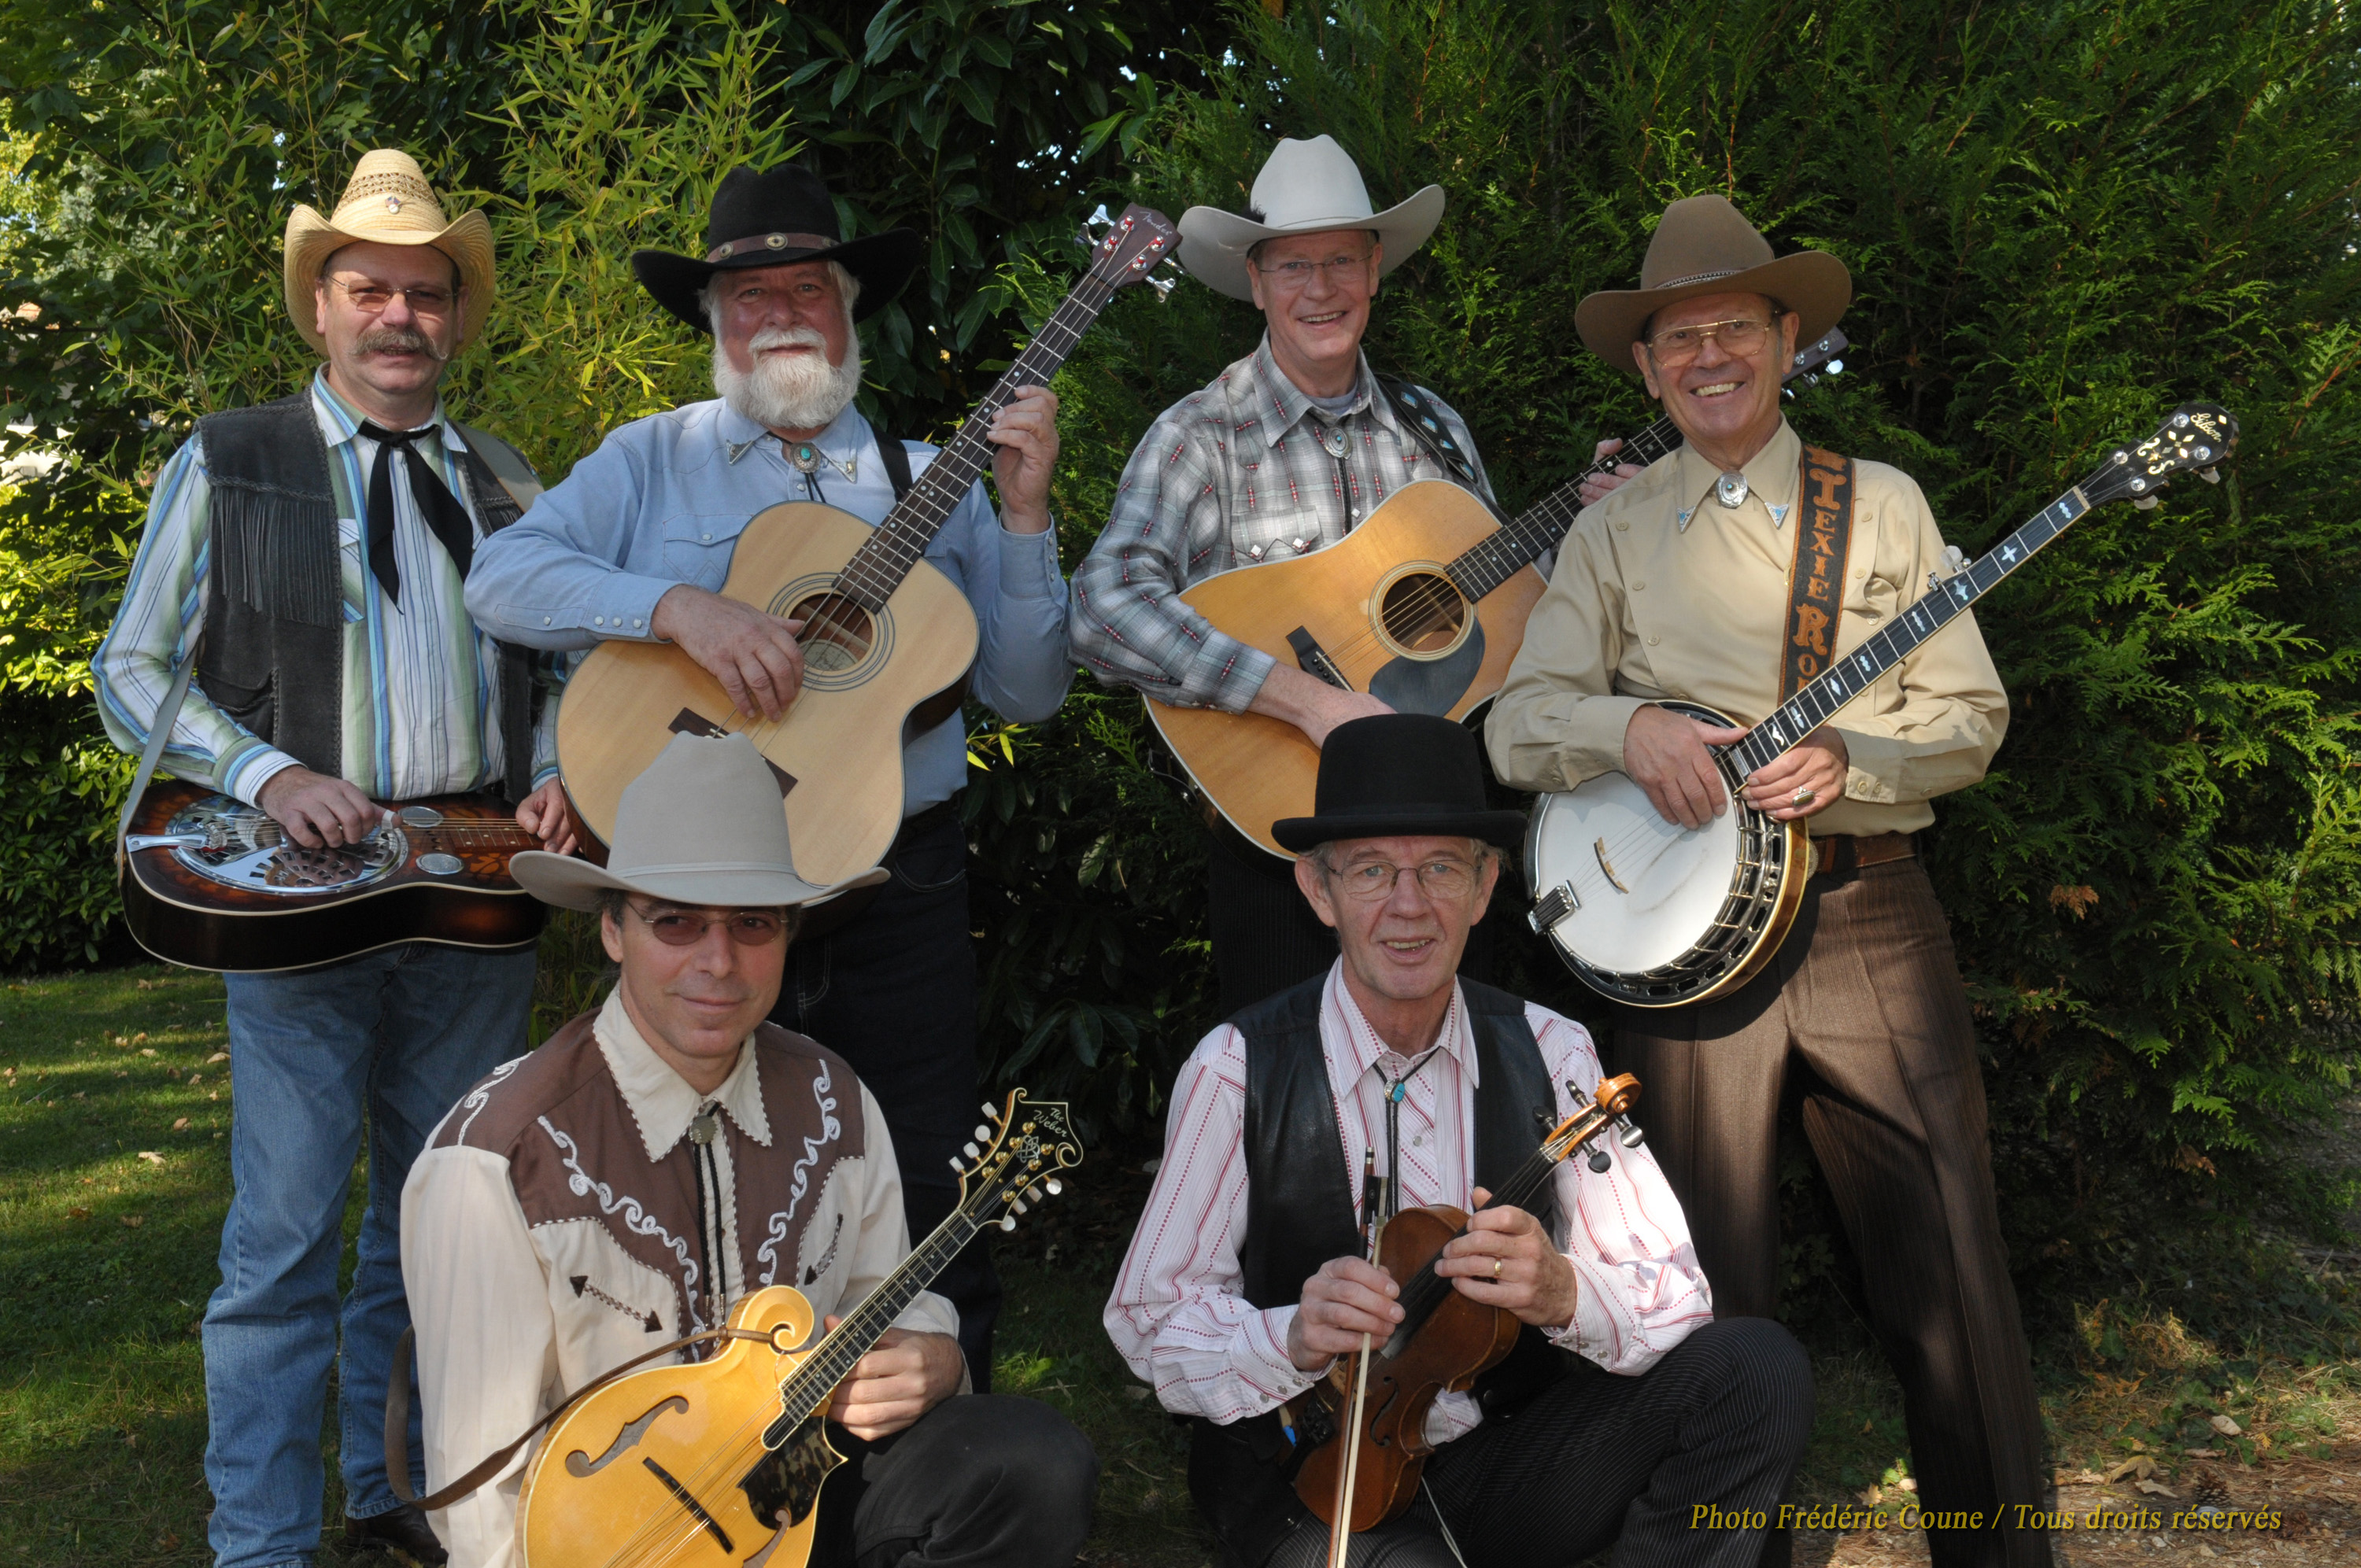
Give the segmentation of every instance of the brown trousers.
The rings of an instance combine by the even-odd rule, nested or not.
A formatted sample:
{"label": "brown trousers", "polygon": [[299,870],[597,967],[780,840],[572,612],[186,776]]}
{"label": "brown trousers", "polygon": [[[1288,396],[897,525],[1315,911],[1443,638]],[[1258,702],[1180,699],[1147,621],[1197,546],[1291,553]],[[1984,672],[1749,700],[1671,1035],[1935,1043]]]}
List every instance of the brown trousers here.
{"label": "brown trousers", "polygon": [[1998,1223],[1988,1144],[1987,1110],[1971,1019],[1943,913],[1917,861],[1902,860],[1812,881],[1795,927],[1767,970],[1729,998],[1669,1011],[1618,1010],[1619,1066],[1640,1075],[1649,1143],[1684,1208],[1719,1317],[1774,1315],[1778,1300],[1780,1227],[1775,1173],[1778,1113],[1790,1064],[1802,1074],[1802,1118],[1861,1264],[1872,1325],[1900,1381],[1922,1510],[1981,1512],[1984,1529],[1928,1532],[1937,1568],[2046,1568],[2051,1558],[2046,1531],[2015,1530],[2016,1506],[2044,1507],[2043,1437],[2027,1350]]}

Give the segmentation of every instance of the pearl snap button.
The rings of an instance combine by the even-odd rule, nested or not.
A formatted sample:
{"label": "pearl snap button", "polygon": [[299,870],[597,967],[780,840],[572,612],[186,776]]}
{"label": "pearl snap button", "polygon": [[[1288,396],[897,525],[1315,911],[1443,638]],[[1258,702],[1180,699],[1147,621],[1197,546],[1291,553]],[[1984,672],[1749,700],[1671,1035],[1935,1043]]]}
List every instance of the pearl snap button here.
{"label": "pearl snap button", "polygon": [[1633,590],[1638,591],[1643,590],[1647,587],[1645,580],[1635,580],[1632,585]]}
{"label": "pearl snap button", "polygon": [[701,539],[705,542],[710,542],[712,535],[708,532],[701,534]]}
{"label": "pearl snap button", "polygon": [[603,617],[594,617],[594,625],[604,625],[605,621]]}
{"label": "pearl snap button", "polygon": [[552,624],[552,618],[545,616],[544,619],[544,625],[547,626]]}
{"label": "pearl snap button", "polygon": [[1660,637],[1653,634],[1646,640],[1651,646],[1657,645],[1660,641]]}

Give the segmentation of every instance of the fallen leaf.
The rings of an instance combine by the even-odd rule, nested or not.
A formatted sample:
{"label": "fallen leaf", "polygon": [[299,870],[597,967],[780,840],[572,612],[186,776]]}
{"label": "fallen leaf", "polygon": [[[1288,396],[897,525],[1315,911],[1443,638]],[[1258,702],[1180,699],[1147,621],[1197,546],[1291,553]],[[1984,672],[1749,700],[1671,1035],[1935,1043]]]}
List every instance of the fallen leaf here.
{"label": "fallen leaf", "polygon": [[2184,1452],[2188,1457],[2211,1459],[2219,1456],[2218,1451],[2208,1447],[2189,1448]]}
{"label": "fallen leaf", "polygon": [[144,1223],[144,1216],[135,1214],[124,1216],[121,1223],[126,1228],[139,1228]]}
{"label": "fallen leaf", "polygon": [[1866,1419],[1861,1431],[1862,1435],[1868,1435],[1873,1431],[1873,1421]]}
{"label": "fallen leaf", "polygon": [[85,1206],[74,1206],[68,1210],[69,1217],[74,1219],[86,1219],[90,1217],[91,1210]]}
{"label": "fallen leaf", "polygon": [[205,1065],[212,1065],[221,1063],[229,1060],[229,1054],[225,1051],[217,1051],[206,1058]]}
{"label": "fallen leaf", "polygon": [[[152,1058],[159,1054],[154,1047],[142,1048],[139,1054],[144,1057]],[[145,1038],[144,1035],[140,1037]]]}
{"label": "fallen leaf", "polygon": [[[141,1030],[132,1037],[132,1043],[136,1044],[146,1041],[148,1037],[147,1032]],[[142,1054],[153,1054],[144,1052]]]}
{"label": "fallen leaf", "polygon": [[2136,1483],[2136,1489],[2145,1494],[2177,1498],[2177,1494],[2161,1483],[2151,1479],[2143,1479]]}
{"label": "fallen leaf", "polygon": [[1906,1493],[1915,1494],[1917,1489],[1917,1484],[1915,1477],[1905,1476],[1897,1484],[1900,1489]]}
{"label": "fallen leaf", "polygon": [[2234,1419],[2226,1415],[2215,1414],[2209,1419],[2209,1424],[2214,1431],[2225,1436],[2235,1436],[2241,1435],[2242,1429]]}
{"label": "fallen leaf", "polygon": [[2157,1467],[2154,1461],[2146,1455],[2138,1455],[2124,1461],[2104,1475],[2103,1483],[2114,1484],[2129,1476],[2144,1480],[2155,1474]]}
{"label": "fallen leaf", "polygon": [[159,1153],[152,1151],[140,1151],[137,1157],[161,1167],[165,1162],[163,1157]]}
{"label": "fallen leaf", "polygon": [[186,1117],[181,1117],[175,1120],[170,1130],[176,1132],[186,1130],[190,1124],[190,1119]]}

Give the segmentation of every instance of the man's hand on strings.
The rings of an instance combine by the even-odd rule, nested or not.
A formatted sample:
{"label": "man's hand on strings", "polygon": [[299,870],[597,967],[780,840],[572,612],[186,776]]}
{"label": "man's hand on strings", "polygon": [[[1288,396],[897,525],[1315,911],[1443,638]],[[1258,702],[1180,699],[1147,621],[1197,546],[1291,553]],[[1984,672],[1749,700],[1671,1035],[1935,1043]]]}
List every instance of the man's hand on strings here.
{"label": "man's hand on strings", "polygon": [[[863,1441],[873,1441],[908,1427],[928,1411],[958,1390],[964,1370],[964,1359],[957,1341],[949,1335],[889,1328],[858,1362],[833,1395],[827,1414]],[[825,1319],[824,1330],[833,1330],[841,1319],[833,1313]]]}
{"label": "man's hand on strings", "polygon": [[544,851],[560,855],[572,855],[579,842],[568,817],[563,784],[555,777],[534,790],[518,806],[515,816],[519,826],[541,838]]}
{"label": "man's hand on strings", "polygon": [[741,716],[778,720],[799,692],[805,660],[796,635],[802,629],[801,621],[782,620],[747,604],[683,583],[667,589],[655,605],[650,628],[655,636],[674,642],[719,683]]}
{"label": "man's hand on strings", "polygon": [[[1641,476],[1645,470],[1637,463],[1624,462],[1603,473],[1586,477],[1578,488],[1580,504],[1585,508],[1594,505],[1625,483]],[[1593,459],[1602,459],[1622,448],[1625,443],[1620,439],[1606,439],[1596,444]]]}
{"label": "man's hand on strings", "polygon": [[996,447],[993,459],[994,481],[1002,502],[1002,521],[1010,532],[1024,534],[1042,532],[1049,527],[1049,491],[1060,445],[1056,421],[1059,400],[1047,388],[1027,384],[1014,389],[1016,396],[994,419],[986,436]]}
{"label": "man's hand on strings", "polygon": [[1364,1333],[1381,1344],[1403,1319],[1403,1309],[1396,1302],[1400,1288],[1382,1269],[1362,1259],[1347,1257],[1331,1260],[1305,1283],[1300,1305],[1287,1330],[1287,1351],[1292,1364],[1300,1370],[1314,1373],[1327,1366],[1336,1356],[1359,1351]]}
{"label": "man's hand on strings", "polygon": [[1506,1309],[1522,1321],[1548,1330],[1561,1330],[1572,1322],[1577,1298],[1577,1278],[1569,1261],[1556,1251],[1540,1223],[1532,1214],[1511,1204],[1482,1209],[1491,1195],[1480,1186],[1472,1194],[1479,1210],[1470,1217],[1467,1233],[1447,1243],[1435,1265],[1436,1276],[1451,1279],[1455,1288],[1479,1303]]}
{"label": "man's hand on strings", "polygon": [[1641,786],[1664,819],[1692,830],[1702,827],[1723,811],[1727,798],[1721,778],[1708,747],[1731,744],[1744,738],[1745,730],[1711,726],[1650,703],[1635,709],[1626,728],[1623,771]]}
{"label": "man's hand on strings", "polygon": [[1790,750],[1751,775],[1743,792],[1749,804],[1781,822],[1806,818],[1828,808],[1842,797],[1849,774],[1849,751],[1840,731],[1823,725]]}
{"label": "man's hand on strings", "polygon": [[359,843],[381,825],[389,814],[349,782],[313,772],[299,764],[278,771],[261,787],[255,804],[280,825],[294,842],[305,848],[338,847]]}

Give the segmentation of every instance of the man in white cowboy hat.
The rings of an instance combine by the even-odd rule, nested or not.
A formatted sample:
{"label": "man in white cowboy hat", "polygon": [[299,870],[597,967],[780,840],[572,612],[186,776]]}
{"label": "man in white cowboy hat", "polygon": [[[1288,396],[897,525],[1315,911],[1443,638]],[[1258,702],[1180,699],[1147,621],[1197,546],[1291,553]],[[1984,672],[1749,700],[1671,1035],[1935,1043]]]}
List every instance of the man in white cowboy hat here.
{"label": "man in white cowboy hat", "polygon": [[[1996,1211],[1976,1040],[1943,916],[1915,851],[1936,797],[1980,780],[2004,733],[2008,702],[1971,618],[1962,616],[1833,719],[1746,781],[1746,800],[1780,821],[1807,820],[1817,864],[1794,932],[1764,971],[1732,995],[1691,1006],[1619,1013],[1619,1061],[1647,1084],[1653,1146],[1686,1211],[1720,1314],[1773,1315],[1780,1271],[1775,1159],[1781,1090],[1791,1071],[1803,1078],[1803,1119],[1859,1257],[1871,1320],[1902,1381],[1920,1506],[1934,1514],[1981,1515],[1985,1529],[1929,1531],[1936,1563],[2047,1563],[2047,1532],[2015,1525],[2043,1497],[2042,1431]],[[1694,828],[1729,807],[1709,751],[1743,734],[1675,716],[1653,699],[1695,699],[1751,723],[1905,608],[1944,565],[1945,545],[1919,487],[1892,466],[1815,454],[1806,518],[1804,445],[1781,414],[1781,370],[1795,345],[1829,331],[1851,298],[1850,276],[1835,256],[1806,250],[1781,258],[1728,200],[1709,194],[1672,203],[1648,247],[1639,289],[1593,294],[1579,305],[1576,324],[1590,350],[1641,377],[1686,438],[1682,446],[1576,521],[1486,729],[1498,773],[1517,786],[1555,792],[1612,769],[1639,782],[1666,820]]]}
{"label": "man in white cowboy hat", "polygon": [[[796,698],[803,651],[785,620],[720,595],[741,531],[753,515],[783,501],[818,502],[880,523],[937,450],[878,432],[853,404],[862,378],[857,323],[886,309],[917,269],[923,242],[908,228],[844,239],[834,199],[813,172],[786,165],[726,173],[712,200],[702,256],[636,251],[632,266],[649,294],[684,324],[712,336],[715,398],[621,426],[485,553],[468,584],[469,609],[500,636],[576,654],[603,640],[672,641],[717,677],[746,717],[776,717]],[[879,1097],[913,1175],[906,1189],[913,1232],[929,1231],[953,1201],[944,1161],[965,1141],[976,1102],[975,971],[958,796],[967,774],[965,729],[956,695],[917,710],[904,748],[904,824],[884,862],[893,875],[866,907],[798,944],[775,1021],[818,1037],[851,1061]],[[1010,720],[1045,720],[1061,704],[1072,674],[1066,653],[1066,601],[1047,501],[1058,446],[1055,396],[1029,386],[992,422],[1001,516],[975,484],[928,544],[925,558],[961,588],[976,615],[981,641],[966,693]],[[981,1239],[939,1283],[961,1311],[961,1332],[978,1383],[988,1385],[998,1287]],[[561,817],[529,808],[520,818],[556,849],[567,842]]]}
{"label": "man in white cowboy hat", "polygon": [[1506,1189],[1548,1130],[1591,1104],[1603,1072],[1583,1025],[1457,973],[1467,938],[1526,828],[1523,812],[1488,809],[1480,750],[1467,729],[1440,716],[1392,714],[1347,721],[1322,750],[1314,815],[1274,823],[1303,896],[1341,941],[1334,968],[1248,1008],[1202,1040],[1174,1085],[1162,1165],[1102,1319],[1120,1354],[1191,1428],[1191,1491],[1222,1541],[1225,1568],[1310,1568],[1327,1560],[1328,1532],[1294,1490],[1308,1424],[1282,1425],[1281,1404],[1316,1385],[1368,1334],[1379,1345],[1438,1301],[1367,1261],[1360,1236],[1367,1211],[1347,1179],[1369,1150],[1390,1193],[1380,1212],[1441,1204],[1477,1213],[1435,1264],[1444,1289],[1518,1320],[1516,1346],[1467,1391],[1437,1397],[1417,1434],[1433,1450],[1411,1510],[1352,1544],[1359,1568],[1477,1568],[1577,1561],[1612,1544],[1618,1565],[1754,1568],[1768,1520],[1810,1433],[1810,1365],[1786,1330],[1764,1320],[1718,1322],[1677,1203],[1649,1151],[1610,1134],[1521,1197]]}
{"label": "man in white cowboy hat", "polygon": [[[530,468],[508,444],[451,419],[436,393],[449,360],[482,332],[496,290],[490,228],[480,212],[450,218],[407,153],[365,153],[331,216],[298,204],[284,235],[284,298],[297,333],[324,362],[305,389],[280,401],[210,414],[161,470],[119,613],[93,664],[100,710],[112,740],[136,755],[161,725],[168,769],[260,807],[305,847],[348,845],[376,829],[387,803],[449,792],[492,790],[518,802],[555,768],[537,765],[531,656],[477,628],[461,600],[471,557],[534,493]],[[213,1546],[222,1568],[272,1568],[310,1561],[321,1533],[320,1420],[331,1366],[338,1372],[346,1540],[437,1557],[423,1520],[390,1492],[375,1431],[393,1347],[407,1321],[398,1266],[397,1194],[415,1150],[459,1091],[524,1043],[534,959],[411,943],[305,973],[228,976],[235,1194],[220,1244],[223,1280],[204,1312]],[[366,1130],[370,1183],[353,1284],[339,1311],[336,1288],[344,1193]]]}
{"label": "man in white cowboy hat", "polygon": [[[1431,391],[1375,377],[1361,349],[1380,281],[1424,245],[1444,212],[1444,190],[1432,184],[1382,212],[1375,210],[1355,161],[1330,136],[1280,140],[1253,183],[1247,216],[1196,205],[1181,216],[1179,260],[1201,282],[1261,310],[1266,332],[1254,351],[1160,415],[1135,449],[1104,531],[1073,576],[1072,655],[1106,684],[1134,686],[1165,703],[1268,714],[1296,725],[1315,746],[1344,720],[1390,710],[1377,696],[1337,689],[1221,632],[1177,596],[1215,573],[1307,554],[1336,542],[1396,490],[1419,479],[1452,479],[1490,499],[1490,487],[1465,422]],[[1212,939],[1225,1014],[1327,968],[1335,942],[1298,893],[1285,863],[1218,829],[1209,858]]]}
{"label": "man in white cowboy hat", "polygon": [[[764,1021],[784,977],[788,942],[804,908],[840,893],[800,879],[771,771],[749,739],[678,736],[622,796],[608,865],[534,851],[515,857],[514,875],[546,903],[598,914],[603,945],[620,972],[605,1003],[478,1084],[436,1128],[403,1193],[403,1265],[415,1307],[429,1483],[460,1491],[433,1517],[461,1568],[503,1568],[518,1560],[514,1522],[528,1449],[483,1477],[467,1474],[553,1409],[555,1398],[672,1341],[723,1325],[737,1300],[765,1285],[792,1285],[828,1320],[863,1299],[910,1252],[894,1141],[876,1101],[840,1055]],[[951,1304],[922,1291],[839,1387],[829,1414],[846,1432],[860,1501],[819,1567],[925,1560],[1018,1568],[1071,1562],[1086,1537],[1097,1465],[1088,1441],[1046,1403],[971,1393]],[[831,1482],[831,1510],[851,1500]]]}

